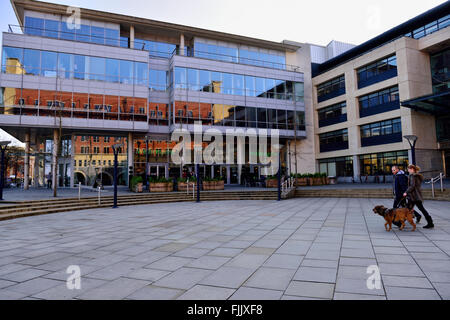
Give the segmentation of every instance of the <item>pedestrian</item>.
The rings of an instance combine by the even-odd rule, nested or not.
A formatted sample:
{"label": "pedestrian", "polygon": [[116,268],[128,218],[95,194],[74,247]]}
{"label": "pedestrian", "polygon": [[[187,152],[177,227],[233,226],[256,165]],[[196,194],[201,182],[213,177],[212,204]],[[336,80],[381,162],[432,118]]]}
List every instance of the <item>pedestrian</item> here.
{"label": "pedestrian", "polygon": [[[408,178],[403,170],[402,170],[396,165],[392,166],[393,180],[393,185],[394,201],[393,208],[406,207],[406,198],[403,196],[408,188]],[[421,215],[414,210],[414,214],[416,218],[416,223],[419,223],[421,219]],[[395,225],[399,227],[401,226],[401,222],[394,222]]]}
{"label": "pedestrian", "polygon": [[408,183],[408,188],[403,195],[408,198],[408,203],[407,207],[410,209],[413,209],[415,205],[422,213],[427,221],[427,225],[422,228],[426,228],[424,229],[434,228],[434,224],[431,217],[423,205],[423,197],[421,191],[421,185],[424,179],[424,177],[419,173],[421,168],[411,163],[408,167],[409,176]]}
{"label": "pedestrian", "polygon": [[49,190],[52,186],[52,173],[50,172],[47,176],[47,187]]}

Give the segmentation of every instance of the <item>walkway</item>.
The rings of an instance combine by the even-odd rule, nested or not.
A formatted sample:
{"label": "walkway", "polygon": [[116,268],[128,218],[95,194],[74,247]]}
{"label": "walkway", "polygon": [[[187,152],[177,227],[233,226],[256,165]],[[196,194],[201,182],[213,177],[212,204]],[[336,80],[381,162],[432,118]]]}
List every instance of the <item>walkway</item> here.
{"label": "walkway", "polygon": [[[437,227],[433,230],[424,230],[422,222],[416,232],[402,231],[385,232],[383,219],[372,212],[374,204],[390,205],[392,200],[358,199],[293,199],[280,202],[270,201],[239,201],[161,204],[110,209],[99,209],[31,217],[0,222],[0,299],[286,299],[450,299],[450,203],[429,201],[424,203],[435,219]],[[72,265],[80,266],[81,273],[81,290],[70,290],[66,288],[67,268]],[[372,290],[367,287],[367,267],[377,265],[381,273],[381,288]]]}

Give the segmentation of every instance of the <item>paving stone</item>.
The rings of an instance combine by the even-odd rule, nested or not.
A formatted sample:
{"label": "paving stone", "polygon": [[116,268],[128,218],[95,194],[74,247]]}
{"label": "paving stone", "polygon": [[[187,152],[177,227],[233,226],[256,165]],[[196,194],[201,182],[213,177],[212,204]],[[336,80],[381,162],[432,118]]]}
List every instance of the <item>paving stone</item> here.
{"label": "paving stone", "polygon": [[446,300],[450,300],[450,283],[435,283],[437,282],[433,283],[435,289],[441,297],[442,299]]}
{"label": "paving stone", "polygon": [[230,298],[230,300],[279,300],[283,294],[283,292],[281,291],[263,289],[243,287],[240,287]]}
{"label": "paving stone", "polygon": [[241,286],[252,274],[254,270],[246,268],[235,267],[231,267],[223,266],[217,270],[212,273],[207,277],[200,282],[200,284],[214,286],[232,288],[237,288]]}
{"label": "paving stone", "polygon": [[143,268],[139,268],[132,271],[126,274],[126,277],[129,278],[144,280],[153,282],[158,280],[170,274],[170,272],[161,270]]}
{"label": "paving stone", "polygon": [[136,291],[149,284],[149,282],[141,280],[125,278],[119,278],[112,281],[109,281],[103,285],[87,291],[77,296],[77,298],[85,300],[114,300],[123,299]]}
{"label": "paving stone", "polygon": [[26,269],[7,274],[0,276],[2,279],[17,282],[22,282],[43,276],[49,273],[51,273],[50,272],[32,268],[28,268],[30,269]]}
{"label": "paving stone", "polygon": [[197,285],[185,292],[185,293],[178,297],[178,300],[225,300],[229,298],[235,291],[234,289],[231,289],[201,285]]}
{"label": "paving stone", "polygon": [[310,282],[296,281],[292,281],[285,292],[286,295],[300,296],[304,297],[317,298],[332,299],[333,296],[334,284],[324,283]]}
{"label": "paving stone", "polygon": [[427,289],[411,288],[393,287],[385,286],[387,298],[390,300],[439,300],[442,298],[438,294],[434,289]]}
{"label": "paving stone", "polygon": [[335,291],[343,293],[360,294],[375,295],[380,295],[384,296],[385,294],[382,285],[380,289],[369,289],[367,285],[367,280],[361,279],[338,278],[336,282],[336,287]]}
{"label": "paving stone", "polygon": [[295,272],[294,270],[285,269],[277,268],[271,268],[261,267],[246,281],[244,285],[248,287],[254,287],[259,288],[276,290],[280,290],[284,291],[287,287],[293,276]]}
{"label": "paving stone", "polygon": [[41,292],[50,288],[58,285],[61,284],[61,281],[54,280],[50,279],[40,278],[37,278],[23,282],[17,284],[9,287],[7,289],[11,291],[14,291],[28,295],[32,295]]}
{"label": "paving stone", "polygon": [[418,277],[396,276],[390,276],[384,275],[383,277],[382,275],[383,282],[385,286],[396,287],[422,288],[426,288],[431,289],[434,287],[432,285],[428,279],[424,277]]}
{"label": "paving stone", "polygon": [[153,283],[156,286],[186,290],[191,288],[214,271],[209,270],[192,268],[183,267]]}
{"label": "paving stone", "polygon": [[221,248],[219,247],[208,253],[208,255],[215,256],[230,257],[234,257],[241,253],[243,251],[242,249],[232,248]]}
{"label": "paving stone", "polygon": [[138,300],[173,300],[182,294],[183,294],[184,290],[165,288],[149,285],[138,290],[131,294],[126,297],[127,299]]}
{"label": "paving stone", "polygon": [[292,280],[303,281],[315,282],[330,283],[336,283],[336,268],[325,268],[311,267],[301,266],[298,270]]}
{"label": "paving stone", "polygon": [[177,257],[169,256],[171,257],[166,257],[159,260],[151,264],[145,266],[145,268],[154,269],[156,269],[168,271],[174,271],[194,261],[194,259],[189,258]]}
{"label": "paving stone", "polygon": [[333,301],[334,300],[386,300],[386,297],[384,296],[367,295],[361,294],[356,294],[346,293],[336,292],[334,295]]}
{"label": "paving stone", "polygon": [[264,263],[264,267],[270,267],[279,268],[292,269],[297,270],[301,263],[302,263],[303,257],[303,256],[290,255],[282,254],[274,254]]}
{"label": "paving stone", "polygon": [[203,256],[199,258],[194,260],[186,265],[186,267],[188,267],[204,269],[216,270],[226,263],[232,259],[228,257],[212,256]]}
{"label": "paving stone", "polygon": [[98,287],[107,283],[107,281],[101,280],[96,279],[82,278],[80,283],[81,287],[80,289],[73,289],[71,290],[67,288],[66,282],[62,282],[56,286],[33,295],[33,297],[38,299],[53,300],[66,300],[73,299],[78,296],[94,288]]}

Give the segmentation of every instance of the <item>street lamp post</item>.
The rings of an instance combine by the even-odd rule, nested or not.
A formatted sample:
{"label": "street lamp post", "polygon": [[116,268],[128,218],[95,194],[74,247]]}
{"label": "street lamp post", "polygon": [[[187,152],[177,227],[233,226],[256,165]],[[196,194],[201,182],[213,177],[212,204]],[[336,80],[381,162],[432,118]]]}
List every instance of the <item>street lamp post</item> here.
{"label": "street lamp post", "polygon": [[0,141],[1,155],[1,162],[0,187],[0,200],[3,200],[3,192],[4,182],[5,176],[4,178],[5,168],[5,152],[7,148],[7,146],[12,142],[10,141]]}
{"label": "street lamp post", "polygon": [[281,168],[282,170],[281,161],[281,150],[283,146],[281,145],[277,145],[279,146],[278,151],[278,173],[277,177],[278,183],[277,187],[278,189],[278,195],[277,200],[280,201],[281,201]]}
{"label": "street lamp post", "polygon": [[117,203],[117,192],[118,176],[118,153],[123,145],[124,144],[114,144],[112,147],[114,155],[114,197],[113,208],[118,208]]}
{"label": "street lamp post", "polygon": [[416,165],[415,148],[418,138],[417,136],[413,135],[405,135],[404,137],[408,142],[411,148],[411,156],[412,164]]}

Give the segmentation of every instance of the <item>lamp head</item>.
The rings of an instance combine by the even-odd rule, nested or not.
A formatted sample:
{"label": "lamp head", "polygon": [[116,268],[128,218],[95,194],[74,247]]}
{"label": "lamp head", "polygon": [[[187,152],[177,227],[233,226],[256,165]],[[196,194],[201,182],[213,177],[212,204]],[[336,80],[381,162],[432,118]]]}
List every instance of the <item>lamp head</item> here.
{"label": "lamp head", "polygon": [[0,146],[4,147],[2,146],[7,146],[12,142],[10,141],[0,141]]}
{"label": "lamp head", "polygon": [[416,141],[417,143],[418,137],[414,135],[405,135],[404,138],[408,140],[408,141],[411,146],[415,145]]}

